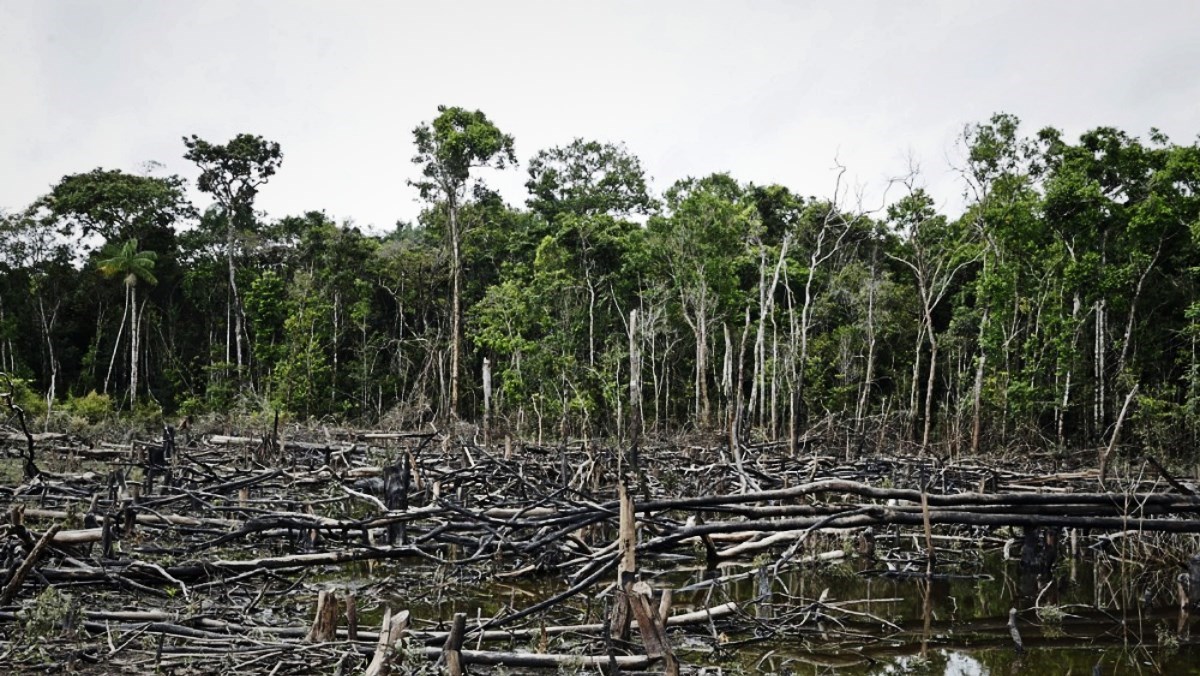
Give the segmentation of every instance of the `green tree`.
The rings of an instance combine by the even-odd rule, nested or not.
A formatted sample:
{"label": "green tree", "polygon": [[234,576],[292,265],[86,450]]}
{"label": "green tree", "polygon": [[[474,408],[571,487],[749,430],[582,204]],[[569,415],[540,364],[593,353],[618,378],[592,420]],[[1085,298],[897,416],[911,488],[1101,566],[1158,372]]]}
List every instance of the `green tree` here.
{"label": "green tree", "polygon": [[308,270],[300,270],[294,277],[289,287],[288,311],[283,330],[285,353],[271,374],[272,391],[276,403],[285,409],[306,416],[313,417],[328,411],[329,394],[332,389],[332,367],[329,349],[332,339],[329,318],[333,310],[328,301],[316,288],[314,276]]}
{"label": "green tree", "polygon": [[396,230],[383,239],[372,257],[371,266],[377,273],[376,282],[384,292],[380,299],[382,320],[379,326],[379,339],[387,345],[385,383],[377,385],[390,392],[402,419],[414,420],[434,401],[435,389],[433,375],[438,372],[438,344],[443,339],[449,282],[449,275],[441,255],[441,239],[428,229],[398,224]]}
{"label": "green tree", "polygon": [[[143,336],[157,335],[164,342],[180,334],[177,330],[156,331],[156,321],[179,315],[182,296],[178,292],[183,273],[178,262],[179,249],[176,228],[180,222],[193,218],[197,214],[185,195],[185,181],[177,176],[158,177],[97,168],[93,171],[64,176],[41,202],[57,220],[62,232],[87,246],[101,238],[104,243],[137,239],[140,249],[157,254],[155,276],[161,281],[153,292],[146,294],[139,325]],[[93,318],[95,329],[82,358],[78,390],[98,389],[102,359],[110,329],[109,310],[116,302],[107,288],[91,289],[85,287],[95,283],[93,275],[81,276],[82,285],[75,290],[69,321],[84,326]],[[164,372],[179,373],[172,365],[181,345],[164,345],[158,352]],[[126,324],[123,320],[110,328],[112,336],[123,331]],[[143,358],[149,367],[151,351],[145,350]],[[170,388],[175,382],[160,382]]]}
{"label": "green tree", "polygon": [[910,269],[917,288],[921,320],[917,346],[914,350],[912,392],[909,409],[915,413],[921,360],[921,343],[929,344],[929,360],[924,399],[924,423],[920,438],[922,451],[927,447],[931,438],[934,396],[940,344],[935,312],[950,293],[956,277],[968,265],[976,260],[978,254],[970,233],[936,212],[932,198],[921,188],[910,189],[910,193],[888,208],[888,219],[893,229],[903,237],[904,250],[889,256]]}
{"label": "green tree", "polygon": [[177,176],[163,178],[135,175],[120,171],[97,168],[91,172],[69,175],[62,178],[45,198],[45,204],[54,214],[76,226],[83,236],[98,235],[108,241],[123,241],[129,239],[139,239],[143,241],[155,231],[170,228],[178,221],[195,215],[195,209],[186,198],[184,180]]}
{"label": "green tree", "polygon": [[472,312],[472,341],[493,358],[501,385],[499,405],[506,403],[520,410],[533,406],[538,417],[558,417],[561,423],[580,417],[589,425],[601,412],[618,404],[619,368],[625,363],[624,310],[636,304],[636,277],[626,266],[632,250],[640,244],[642,231],[637,225],[604,215],[584,216],[561,213],[552,232],[543,236],[530,261],[505,266],[499,282],[489,287]]}
{"label": "green tree", "polygon": [[460,220],[460,211],[468,197],[472,170],[485,167],[504,168],[507,164],[516,162],[513,138],[503,133],[480,111],[471,111],[458,107],[438,106],[439,115],[430,123],[423,123],[413,130],[417,152],[412,161],[422,167],[423,179],[410,183],[419,190],[422,198],[431,201],[441,200],[446,211],[448,225],[447,240],[451,261],[451,297],[450,320],[449,415],[457,416],[458,410],[462,331],[462,258],[463,224]]}
{"label": "green tree", "polygon": [[577,139],[568,145],[539,151],[529,162],[527,187],[530,194],[527,204],[531,209],[551,222],[560,214],[567,213],[583,216],[606,214],[617,217],[651,213],[655,205],[649,194],[640,160],[622,145]]}
{"label": "green tree", "polygon": [[[279,144],[251,134],[239,134],[224,145],[213,144],[194,135],[183,139],[187,151],[183,157],[193,162],[202,170],[197,182],[199,189],[212,195],[225,213],[226,225],[225,251],[228,274],[229,299],[227,307],[226,347],[225,362],[235,357],[239,380],[243,377],[242,370],[245,365],[243,341],[246,334],[245,315],[237,285],[235,262],[238,233],[253,230],[255,219],[253,205],[259,189],[275,174],[282,161],[282,153]],[[230,355],[232,342],[235,354]]]}
{"label": "green tree", "polygon": [[[138,387],[139,366],[139,321],[140,313],[137,297],[137,287],[139,280],[151,285],[158,284],[153,272],[157,256],[153,251],[138,251],[138,240],[131,239],[119,246],[110,245],[104,253],[105,257],[100,260],[99,269],[106,277],[121,277],[126,291],[126,302],[122,325],[126,316],[129,320],[130,350],[130,380],[129,395],[131,409],[136,402]],[[119,332],[105,382],[106,393],[113,362],[120,342]]]}
{"label": "green tree", "polygon": [[[372,376],[372,366],[377,345],[367,334],[372,317],[373,283],[366,281],[375,279],[375,252],[380,243],[351,225],[337,225],[322,215],[309,214],[310,226],[304,231],[298,244],[298,262],[310,271],[330,313],[328,319],[330,340],[327,346],[330,363],[330,390],[325,393],[330,410],[365,409],[367,405],[365,391]],[[349,395],[353,392],[359,395],[357,399]],[[352,333],[357,340],[347,339]]]}
{"label": "green tree", "polygon": [[712,423],[710,388],[711,351],[714,331],[724,329],[727,356],[722,382],[728,398],[734,386],[732,343],[726,322],[746,309],[750,291],[741,285],[740,272],[744,268],[754,269],[754,261],[746,245],[762,227],[756,206],[746,198],[743,187],[725,173],[702,178],[679,181],[666,192],[668,216],[652,218],[649,223],[650,236],[667,286],[675,291],[679,315],[691,331],[695,351],[692,385],[695,418],[702,427]]}
{"label": "green tree", "polygon": [[33,368],[40,361],[39,383],[44,387],[47,408],[52,407],[57,395],[59,380],[63,365],[60,323],[63,305],[75,283],[71,249],[59,231],[57,220],[39,202],[23,210],[0,219],[0,257],[7,271],[5,282],[12,294],[7,303],[16,312],[24,306],[24,325],[35,324],[38,328],[35,343],[9,353],[10,371],[18,364],[15,352],[23,352],[26,365]]}
{"label": "green tree", "polygon": [[[980,266],[973,285],[976,330],[974,368],[971,390],[971,451],[978,452],[981,448],[985,386],[990,382],[994,406],[1003,411],[1009,404],[1010,383],[1024,381],[1019,376],[1010,380],[1015,364],[1016,327],[1023,325],[1022,305],[1013,301],[1019,297],[1032,298],[1047,257],[1062,253],[1062,243],[1049,236],[1050,231],[1040,216],[1042,201],[1036,185],[1036,144],[1019,136],[1019,118],[999,112],[986,123],[966,126],[962,139],[967,158],[963,173],[970,200],[962,221],[975,229],[981,241]],[[1060,442],[1065,406],[1070,394],[1072,376],[1071,363],[1061,363],[1064,387],[1058,414]]]}

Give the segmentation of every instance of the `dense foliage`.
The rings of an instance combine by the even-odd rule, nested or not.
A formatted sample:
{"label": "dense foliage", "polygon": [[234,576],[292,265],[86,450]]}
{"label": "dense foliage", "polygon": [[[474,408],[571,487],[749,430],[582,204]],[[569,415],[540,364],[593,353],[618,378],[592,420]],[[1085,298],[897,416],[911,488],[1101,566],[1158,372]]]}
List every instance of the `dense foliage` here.
{"label": "dense foliage", "polygon": [[822,199],[778,185],[750,185],[724,174],[680,180],[655,198],[638,160],[625,146],[582,140],[539,152],[529,161],[526,209],[506,204],[477,179],[475,168],[514,165],[514,141],[479,111],[445,108],[414,131],[422,179],[413,184],[428,204],[419,221],[378,237],[315,212],[268,221],[254,211],[254,198],[285,165],[279,145],[245,133],[222,145],[185,137],[185,156],[201,168],[200,188],[215,199],[202,214],[192,208],[179,177],[156,178],[100,169],[66,177],[26,209],[0,219],[0,369],[24,379],[28,405],[44,409],[161,408],[164,412],[278,408],[302,416],[335,416],[411,424],[427,415],[481,417],[485,358],[490,369],[492,421],[524,433],[625,433],[630,419],[650,433],[694,429],[757,438],[795,438],[821,420],[863,433],[885,422],[919,445],[978,449],[1019,440],[1080,448],[1106,445],[1119,426],[1141,445],[1170,450],[1192,448],[1200,419],[1200,145],[1176,145],[1155,131],[1145,141],[1114,128],[1096,128],[1072,142],[1052,128],[1024,136],[1015,117],[1002,114],[963,130],[961,171],[968,201],[962,215],[942,214],[915,176],[894,186],[889,207],[871,212],[848,202],[842,185]]}

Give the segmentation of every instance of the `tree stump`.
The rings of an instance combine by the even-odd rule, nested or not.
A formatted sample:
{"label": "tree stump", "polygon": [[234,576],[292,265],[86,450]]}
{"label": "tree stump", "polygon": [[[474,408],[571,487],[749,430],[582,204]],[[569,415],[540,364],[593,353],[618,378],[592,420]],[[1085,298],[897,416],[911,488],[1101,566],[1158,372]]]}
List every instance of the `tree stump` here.
{"label": "tree stump", "polygon": [[444,647],[444,652],[447,668],[447,673],[451,676],[461,676],[465,673],[461,653],[465,632],[466,612],[455,613],[450,631]]}
{"label": "tree stump", "polygon": [[339,614],[338,603],[336,595],[332,590],[322,590],[319,594],[314,620],[309,632],[304,639],[309,643],[323,643],[335,640]]}
{"label": "tree stump", "polygon": [[1200,553],[1190,559],[1188,567],[1188,577],[1189,581],[1188,588],[1188,599],[1192,608],[1200,607]]}
{"label": "tree stump", "polygon": [[357,633],[358,627],[358,623],[356,601],[356,596],[354,592],[349,592],[345,599],[345,613],[347,620],[348,633],[347,637],[349,641],[357,641],[358,637]]}
{"label": "tree stump", "polygon": [[363,676],[387,676],[390,672],[397,646],[402,640],[408,626],[409,618],[409,611],[401,611],[393,615],[389,607],[385,612],[380,631],[377,646],[371,662],[365,672]]}
{"label": "tree stump", "polygon": [[636,618],[646,655],[652,658],[662,658],[664,665],[664,674],[675,675],[679,673],[678,663],[674,657],[665,629],[665,621],[658,608],[652,602],[653,591],[648,583],[642,581],[633,585],[629,598],[633,616]]}

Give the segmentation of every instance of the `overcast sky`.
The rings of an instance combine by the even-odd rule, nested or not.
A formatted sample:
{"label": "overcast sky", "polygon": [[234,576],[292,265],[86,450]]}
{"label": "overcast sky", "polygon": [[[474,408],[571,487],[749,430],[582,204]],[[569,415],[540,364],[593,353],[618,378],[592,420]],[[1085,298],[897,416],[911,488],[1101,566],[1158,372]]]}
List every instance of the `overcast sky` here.
{"label": "overcast sky", "polygon": [[524,204],[525,165],[534,152],[578,137],[623,142],[641,159],[658,193],[678,178],[726,170],[742,181],[781,183],[802,194],[826,196],[833,191],[835,158],[874,201],[887,178],[904,173],[910,156],[919,161],[924,182],[951,211],[960,190],[953,169],[961,127],[1002,110],[1022,117],[1027,132],[1051,124],[1073,136],[1093,126],[1116,126],[1141,137],[1156,126],[1181,143],[1192,143],[1200,131],[1200,2],[966,2],[567,2],[400,2],[0,0],[0,209],[20,209],[63,176],[100,167],[138,172],[151,160],[194,181],[195,172],[183,158],[182,136],[194,133],[216,143],[246,131],[281,142],[285,157],[281,170],[261,192],[258,206],[274,218],[314,209],[382,231],[418,213],[411,130],[443,104],[479,109],[515,138],[522,167],[487,178],[512,204]]}

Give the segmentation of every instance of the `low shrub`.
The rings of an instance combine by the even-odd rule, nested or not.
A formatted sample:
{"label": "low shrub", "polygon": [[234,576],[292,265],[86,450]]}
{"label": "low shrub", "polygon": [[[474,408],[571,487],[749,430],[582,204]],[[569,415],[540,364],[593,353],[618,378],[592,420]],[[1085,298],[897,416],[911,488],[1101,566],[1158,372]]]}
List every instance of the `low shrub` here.
{"label": "low shrub", "polygon": [[70,397],[65,405],[66,409],[75,415],[84,418],[91,424],[97,424],[113,413],[113,402],[111,396],[107,394],[100,394],[92,390],[82,397]]}

